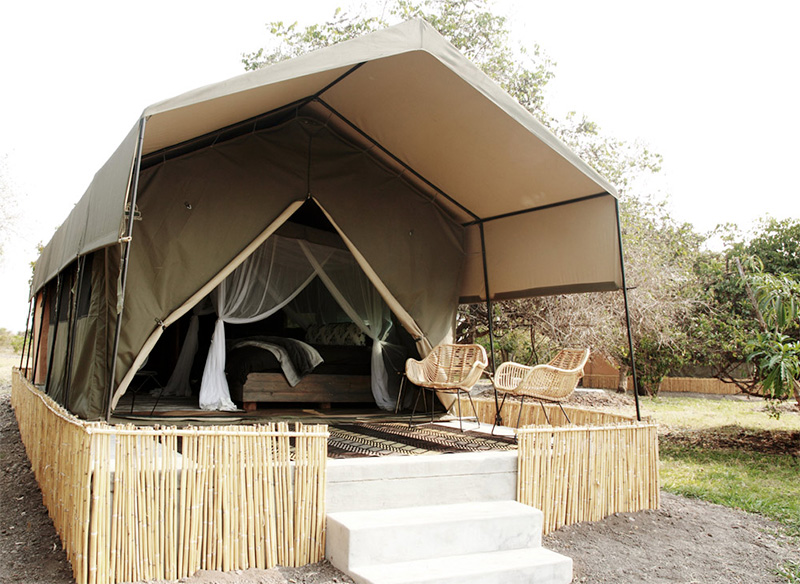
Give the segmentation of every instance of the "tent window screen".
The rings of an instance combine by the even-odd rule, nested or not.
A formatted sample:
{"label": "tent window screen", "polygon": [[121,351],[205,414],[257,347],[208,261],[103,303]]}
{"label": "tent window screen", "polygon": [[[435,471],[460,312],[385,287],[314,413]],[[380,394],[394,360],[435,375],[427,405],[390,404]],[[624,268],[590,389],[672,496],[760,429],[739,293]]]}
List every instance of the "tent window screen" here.
{"label": "tent window screen", "polygon": [[81,279],[78,290],[77,315],[79,319],[88,316],[91,302],[92,286],[92,262],[93,256],[87,256],[81,275]]}
{"label": "tent window screen", "polygon": [[60,294],[59,304],[56,308],[58,312],[58,322],[65,322],[69,320],[71,292],[70,278],[64,274]]}

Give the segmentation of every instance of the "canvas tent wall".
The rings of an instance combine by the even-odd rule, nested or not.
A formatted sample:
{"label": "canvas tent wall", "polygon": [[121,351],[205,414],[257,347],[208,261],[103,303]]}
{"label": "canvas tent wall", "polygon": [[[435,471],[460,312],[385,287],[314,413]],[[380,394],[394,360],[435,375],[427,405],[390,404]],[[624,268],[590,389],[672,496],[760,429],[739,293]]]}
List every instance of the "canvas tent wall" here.
{"label": "canvas tent wall", "polygon": [[[32,290],[37,294],[78,256],[101,255],[104,261],[93,262],[103,294],[94,332],[75,335],[75,345],[95,354],[96,372],[72,369],[72,390],[96,396],[79,414],[96,418],[112,391],[120,392],[164,327],[185,312],[311,196],[322,207],[367,274],[424,350],[449,336],[457,303],[555,293],[620,289],[622,282],[616,197],[613,188],[423,21],[416,20],[188,93],[148,107],[38,260]],[[120,335],[117,351],[112,340],[117,329]]]}

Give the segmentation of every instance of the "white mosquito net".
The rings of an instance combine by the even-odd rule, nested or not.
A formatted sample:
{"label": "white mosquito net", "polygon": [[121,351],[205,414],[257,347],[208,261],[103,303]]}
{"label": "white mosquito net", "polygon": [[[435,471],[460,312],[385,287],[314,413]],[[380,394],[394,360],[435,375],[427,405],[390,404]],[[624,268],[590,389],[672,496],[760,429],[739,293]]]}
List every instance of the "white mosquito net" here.
{"label": "white mosquito net", "polygon": [[[342,315],[354,323],[372,340],[371,385],[376,404],[382,409],[389,410],[395,406],[385,361],[398,348],[387,340],[393,325],[390,309],[349,251],[303,240],[273,235],[225,279],[210,295],[217,318],[202,378],[199,399],[201,410],[235,410],[225,375],[226,350],[225,323],[245,324],[263,320],[283,309],[302,327],[342,321]],[[191,324],[173,374],[167,386],[169,393],[189,395],[189,374],[197,347],[198,326]],[[323,302],[317,293],[297,296],[316,280],[324,287],[335,302]]]}

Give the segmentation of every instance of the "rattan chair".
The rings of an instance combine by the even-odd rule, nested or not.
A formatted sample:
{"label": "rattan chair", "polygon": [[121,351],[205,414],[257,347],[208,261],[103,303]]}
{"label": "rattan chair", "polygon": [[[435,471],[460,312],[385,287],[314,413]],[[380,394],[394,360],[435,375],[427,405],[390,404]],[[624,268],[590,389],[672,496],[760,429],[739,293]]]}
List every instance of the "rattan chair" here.
{"label": "rattan chair", "polygon": [[557,402],[568,422],[570,421],[561,403],[572,394],[583,375],[583,370],[590,353],[589,349],[563,349],[548,363],[531,367],[512,362],[505,362],[499,366],[493,380],[495,388],[504,395],[500,408],[501,412],[506,398],[509,394],[521,397],[517,428],[519,425],[525,397],[530,397],[540,402],[546,418],[550,424],[549,416],[543,402]]}
{"label": "rattan chair", "polygon": [[[458,411],[460,428],[463,433],[461,419],[460,392],[467,393],[477,420],[477,412],[469,392],[480,378],[488,363],[486,352],[482,346],[475,344],[464,345],[450,344],[437,345],[423,360],[407,359],[404,378],[424,390],[430,390],[433,394],[431,401],[431,421],[433,421],[434,399],[436,392],[455,393]],[[421,392],[419,392],[414,402],[409,423],[411,427]],[[399,405],[402,394],[402,385],[398,401]]]}

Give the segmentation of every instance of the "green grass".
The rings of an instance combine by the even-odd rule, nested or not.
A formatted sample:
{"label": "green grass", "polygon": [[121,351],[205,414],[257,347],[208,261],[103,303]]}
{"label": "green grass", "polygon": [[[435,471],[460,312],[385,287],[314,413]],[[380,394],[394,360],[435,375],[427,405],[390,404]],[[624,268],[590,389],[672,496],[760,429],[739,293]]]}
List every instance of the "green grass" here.
{"label": "green grass", "polygon": [[[663,395],[657,398],[645,398],[642,402],[643,415],[651,416],[664,429],[660,442],[662,487],[667,491],[763,515],[786,526],[792,534],[800,537],[800,458],[788,454],[766,453],[755,441],[746,449],[723,447],[710,438],[742,434],[754,434],[769,439],[770,433],[787,433],[800,431],[800,412],[786,411],[777,420],[764,410],[764,401],[759,399],[709,399]],[[780,568],[788,582],[799,582],[800,565],[787,565]]]}
{"label": "green grass", "polygon": [[661,475],[662,487],[667,491],[759,514],[779,522],[788,527],[793,534],[800,536],[800,462],[791,456],[721,449],[704,449],[672,444],[667,441],[661,441]]}
{"label": "green grass", "polygon": [[713,428],[735,424],[747,429],[762,430],[800,430],[800,414],[794,412],[784,413],[777,419],[770,417],[764,409],[766,403],[760,399],[711,399],[663,396],[656,398],[644,398],[641,403],[642,415],[653,417],[658,423],[669,427],[699,429]]}
{"label": "green grass", "polygon": [[780,566],[776,571],[776,575],[781,576],[790,584],[800,584],[800,562],[787,561],[784,565]]}

